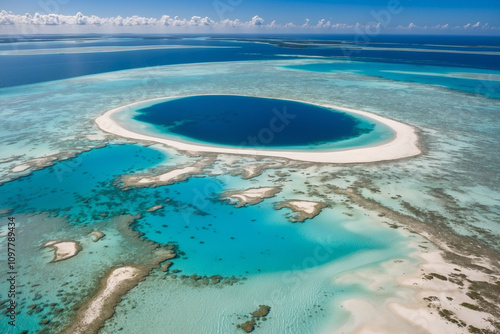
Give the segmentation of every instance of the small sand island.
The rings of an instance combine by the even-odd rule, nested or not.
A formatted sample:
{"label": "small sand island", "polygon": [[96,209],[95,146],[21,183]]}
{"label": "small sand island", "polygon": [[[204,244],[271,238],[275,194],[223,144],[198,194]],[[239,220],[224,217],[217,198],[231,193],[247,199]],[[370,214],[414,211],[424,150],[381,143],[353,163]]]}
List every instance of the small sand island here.
{"label": "small sand island", "polygon": [[157,175],[126,175],[122,176],[122,180],[125,186],[140,187],[144,187],[165,185],[169,185],[178,182],[186,180],[193,175],[202,173],[203,169],[207,166],[213,163],[213,158],[206,158],[198,161],[195,164],[181,168],[171,169],[164,173]]}
{"label": "small sand island", "polygon": [[[395,135],[393,139],[375,146],[357,147],[349,149],[318,151],[310,150],[288,150],[229,147],[180,141],[156,136],[150,134],[138,133],[127,128],[125,123],[116,121],[113,116],[123,111],[146,102],[163,101],[173,98],[179,97],[166,97],[136,102],[110,110],[94,120],[100,129],[108,133],[131,139],[160,143],[182,151],[224,153],[230,154],[278,157],[301,161],[331,163],[357,163],[394,160],[419,155],[421,151],[418,146],[418,137],[415,128],[409,125],[364,111],[327,104],[314,104],[319,106],[342,111],[352,115],[366,117],[385,125],[394,131]],[[181,174],[192,173],[191,166],[187,169],[180,170],[164,176],[165,182],[169,182],[173,178],[180,177]],[[140,182],[138,178],[134,183],[141,184],[157,183],[157,179],[147,179]],[[311,104],[311,102],[292,99],[287,100]]]}
{"label": "small sand island", "polygon": [[281,187],[261,187],[259,188],[252,188],[244,190],[228,191],[224,192],[221,196],[221,200],[225,200],[230,202],[230,204],[236,204],[236,208],[242,207],[246,205],[254,205],[259,203],[263,201],[264,199],[273,197],[281,191]]}
{"label": "small sand island", "polygon": [[53,240],[47,242],[41,246],[43,248],[50,247],[54,249],[54,258],[50,261],[51,263],[65,260],[75,256],[82,250],[80,243],[76,241],[61,241]]}
{"label": "small sand island", "polygon": [[73,334],[80,333],[95,333],[101,327],[104,320],[110,318],[114,311],[114,308],[125,293],[132,288],[148,274],[151,268],[143,268],[135,266],[123,266],[111,270],[101,281],[101,288],[94,297],[81,308],[73,325],[64,332]]}
{"label": "small sand island", "polygon": [[[143,265],[128,265],[112,268],[108,272],[100,281],[100,286],[96,293],[90,298],[80,307],[72,324],[65,330],[61,333],[68,334],[78,334],[97,333],[107,319],[111,318],[115,311],[115,307],[121,301],[121,297],[138,284],[148,275],[153,268],[158,267],[158,263],[174,258],[176,255],[172,250],[164,249],[158,249],[153,260],[149,264],[147,260]],[[169,262],[168,266],[172,265]]]}
{"label": "small sand island", "polygon": [[318,215],[321,211],[321,210],[327,206],[325,203],[319,202],[308,201],[300,200],[290,200],[279,203],[275,208],[275,209],[279,210],[283,208],[289,208],[296,214],[288,219],[292,222],[303,222],[307,219],[311,219]]}

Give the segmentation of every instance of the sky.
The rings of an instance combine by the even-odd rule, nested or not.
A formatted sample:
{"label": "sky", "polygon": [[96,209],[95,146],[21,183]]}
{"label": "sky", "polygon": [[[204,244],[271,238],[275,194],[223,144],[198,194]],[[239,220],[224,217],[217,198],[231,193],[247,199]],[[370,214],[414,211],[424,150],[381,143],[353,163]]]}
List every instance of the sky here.
{"label": "sky", "polygon": [[297,32],[344,32],[360,30],[383,32],[450,33],[500,34],[500,0],[300,0],[144,0],[138,1],[116,0],[0,0],[0,33],[33,32],[55,32],[59,31],[84,32],[97,31],[108,32],[186,32],[207,31],[219,32],[264,31]]}

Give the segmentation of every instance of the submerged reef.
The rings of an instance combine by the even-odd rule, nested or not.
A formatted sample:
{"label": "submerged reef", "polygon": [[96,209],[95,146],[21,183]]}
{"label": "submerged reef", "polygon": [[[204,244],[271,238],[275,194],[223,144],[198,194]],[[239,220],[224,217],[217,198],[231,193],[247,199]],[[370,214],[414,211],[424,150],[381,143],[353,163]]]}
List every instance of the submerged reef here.
{"label": "submerged reef", "polygon": [[259,309],[255,311],[250,313],[251,317],[252,318],[244,323],[236,325],[237,328],[240,328],[247,333],[253,332],[256,326],[258,327],[258,323],[256,322],[261,320],[265,321],[267,320],[266,316],[269,314],[271,307],[266,305],[259,305]]}

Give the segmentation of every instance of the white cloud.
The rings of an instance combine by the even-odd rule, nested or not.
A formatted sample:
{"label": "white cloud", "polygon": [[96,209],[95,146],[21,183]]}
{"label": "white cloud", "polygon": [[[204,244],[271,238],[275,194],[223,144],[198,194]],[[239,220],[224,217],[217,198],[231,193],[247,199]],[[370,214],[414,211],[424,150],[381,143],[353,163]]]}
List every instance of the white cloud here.
{"label": "white cloud", "polygon": [[[311,24],[310,20],[306,19],[304,24],[296,24],[292,22],[281,24],[274,20],[268,24],[257,14],[248,21],[224,19],[219,21],[215,21],[208,17],[194,16],[188,19],[164,15],[158,18],[134,16],[128,17],[109,17],[87,16],[79,12],[74,15],[48,14],[29,14],[19,15],[3,10],[0,13],[0,33],[26,33],[49,32],[76,32],[80,31],[87,32],[95,31],[100,32],[133,32],[137,31],[144,32],[201,32],[205,31],[220,32],[235,31],[235,32],[256,31],[268,32],[277,31],[295,31],[299,32],[310,31],[329,33],[341,32],[368,33],[378,32],[382,29],[380,24],[359,24],[333,23],[324,19],[319,20],[316,24]],[[407,31],[456,29],[463,30],[500,30],[500,27],[490,27],[488,23],[482,24],[477,22],[451,28],[447,23],[433,26],[419,26],[413,23],[406,25],[400,25],[396,27],[384,27],[384,31]]]}
{"label": "white cloud", "polygon": [[250,25],[257,26],[262,26],[264,24],[264,20],[258,16],[256,16],[258,15],[254,16],[250,22]]}

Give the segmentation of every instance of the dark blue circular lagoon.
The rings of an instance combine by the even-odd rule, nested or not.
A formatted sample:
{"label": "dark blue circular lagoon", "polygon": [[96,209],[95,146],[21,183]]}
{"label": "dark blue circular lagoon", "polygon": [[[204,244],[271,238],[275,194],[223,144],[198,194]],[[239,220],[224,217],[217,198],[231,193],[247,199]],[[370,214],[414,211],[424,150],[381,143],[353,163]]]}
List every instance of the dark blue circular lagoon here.
{"label": "dark blue circular lagoon", "polygon": [[146,129],[151,134],[187,142],[244,148],[248,147],[266,149],[309,149],[313,148],[326,149],[370,145],[389,140],[393,137],[393,132],[387,126],[368,118],[313,104],[289,100],[231,95],[197,95],[146,103],[134,108],[131,118],[140,124],[139,128]]}

